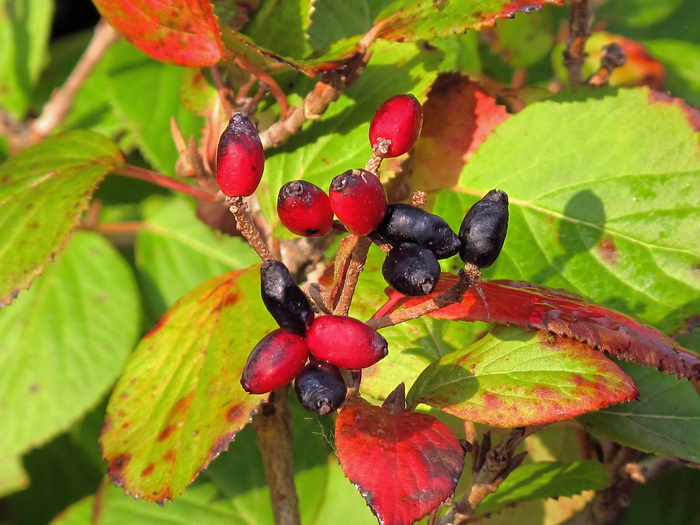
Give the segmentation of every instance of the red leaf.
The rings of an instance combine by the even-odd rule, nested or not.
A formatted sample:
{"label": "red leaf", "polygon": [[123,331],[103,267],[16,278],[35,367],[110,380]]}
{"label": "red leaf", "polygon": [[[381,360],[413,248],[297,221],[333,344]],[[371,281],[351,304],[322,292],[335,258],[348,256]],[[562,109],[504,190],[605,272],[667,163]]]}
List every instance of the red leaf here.
{"label": "red leaf", "polygon": [[156,0],[93,0],[100,12],[114,28],[127,38],[132,44],[155,59],[172,64],[193,67],[209,66],[218,62],[221,57],[221,45],[219,28],[212,4],[209,0],[174,0],[167,2]]}
{"label": "red leaf", "polygon": [[440,75],[432,88],[424,105],[424,122],[420,138],[416,144],[412,158],[412,172],[407,182],[410,188],[420,188],[424,191],[429,192],[454,186],[457,182],[464,165],[492,130],[509,116],[505,107],[497,104],[496,99],[487,93],[478,83],[458,74]]}
{"label": "red leaf", "polygon": [[338,459],[345,474],[357,487],[380,522],[385,525],[399,525],[412,523],[428,514],[453,493],[463,468],[464,454],[459,442],[450,429],[435,418],[427,414],[402,412],[393,414],[383,408],[372,405],[358,397],[350,397],[337,417],[335,433]]}
{"label": "red leaf", "polygon": [[[700,356],[680,346],[672,339],[656,329],[620,312],[587,301],[566,291],[550,289],[530,283],[505,280],[495,280],[482,282],[482,289],[488,305],[488,309],[473,287],[469,289],[460,303],[453,304],[428,314],[434,318],[519,325],[527,329],[541,329],[572,338],[622,359],[657,368],[662,371],[695,380],[700,380]],[[388,314],[401,306],[413,306],[433,297],[457,281],[457,275],[444,273],[435,291],[431,295],[416,299],[408,299],[392,290],[388,302],[375,314],[375,318]]]}

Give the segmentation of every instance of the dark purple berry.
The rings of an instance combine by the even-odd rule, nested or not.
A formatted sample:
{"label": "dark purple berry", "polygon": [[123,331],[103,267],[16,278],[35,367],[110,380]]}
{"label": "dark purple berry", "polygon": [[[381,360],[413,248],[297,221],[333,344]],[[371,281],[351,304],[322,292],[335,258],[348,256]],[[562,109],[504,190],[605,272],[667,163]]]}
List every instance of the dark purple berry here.
{"label": "dark purple berry", "polygon": [[420,104],[414,96],[409,94],[400,94],[387,99],[377,110],[370,125],[369,136],[372,146],[376,145],[380,137],[391,141],[386,157],[396,157],[405,153],[414,145],[420,133],[422,121],[422,109]]}
{"label": "dark purple berry", "polygon": [[227,127],[222,134],[218,143],[216,173],[218,185],[223,193],[229,196],[248,196],[255,192],[262,178],[265,157],[261,141],[255,126],[244,113],[235,113],[230,119]]}
{"label": "dark purple berry", "polygon": [[367,235],[372,232],[385,216],[387,205],[387,198],[382,183],[376,175],[364,169],[353,169],[335,177],[331,182],[329,194],[331,206],[334,213],[347,229],[351,233],[358,235]]}
{"label": "dark purple berry", "polygon": [[295,378],[294,386],[297,397],[303,407],[312,412],[326,414],[336,411],[344,401],[347,394],[347,389],[339,369],[332,364],[325,361],[315,360],[305,365]]}
{"label": "dark purple berry", "polygon": [[256,345],[249,356],[241,377],[241,386],[248,392],[254,394],[263,394],[280,388],[290,383],[305,364],[308,357],[308,346],[303,338],[284,329],[277,329],[266,336]]}
{"label": "dark purple berry", "polygon": [[416,244],[429,248],[439,260],[453,256],[458,253],[461,243],[460,239],[445,221],[440,217],[415,206],[400,203],[389,205],[384,219],[375,231],[390,244],[395,245],[405,242]]}
{"label": "dark purple berry", "polygon": [[359,320],[350,317],[333,315],[325,315],[316,318],[307,332],[307,341],[310,353],[319,359],[327,361],[340,368],[354,369],[354,370],[366,368],[374,364],[387,355],[388,351],[388,343],[378,332]]}
{"label": "dark purple berry", "polygon": [[288,269],[283,263],[276,261],[266,261],[261,267],[261,294],[264,304],[279,326],[303,336],[313,320],[314,316],[311,306],[306,296],[294,281]]}
{"label": "dark purple berry", "polygon": [[326,235],[332,227],[333,221],[333,214],[328,195],[319,187],[309,182],[301,180],[295,180],[285,184],[280,190],[278,196],[277,207],[278,215],[282,223],[292,232],[298,235],[309,237]]}
{"label": "dark purple berry", "polygon": [[467,213],[460,227],[459,234],[462,244],[460,251],[460,258],[466,263],[471,263],[480,268],[484,268],[493,264],[499,255],[504,243],[507,231],[509,214],[508,209],[508,196],[503,190],[491,190],[480,200],[473,205]]}
{"label": "dark purple berry", "polygon": [[402,294],[410,296],[422,296],[431,293],[439,280],[441,271],[439,263],[431,250],[419,245],[408,243],[403,243],[392,248],[386,258],[382,267],[382,273],[387,283]]}

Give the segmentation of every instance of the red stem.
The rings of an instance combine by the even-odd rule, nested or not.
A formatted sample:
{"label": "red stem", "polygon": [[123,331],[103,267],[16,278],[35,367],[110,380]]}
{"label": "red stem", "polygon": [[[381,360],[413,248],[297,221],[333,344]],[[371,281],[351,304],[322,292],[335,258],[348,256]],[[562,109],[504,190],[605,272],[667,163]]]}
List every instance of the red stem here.
{"label": "red stem", "polygon": [[124,164],[112,170],[112,173],[150,182],[176,191],[187,193],[197,198],[213,202],[218,202],[222,200],[218,196],[190,184],[184,183],[172,178],[150,170],[127,164]]}

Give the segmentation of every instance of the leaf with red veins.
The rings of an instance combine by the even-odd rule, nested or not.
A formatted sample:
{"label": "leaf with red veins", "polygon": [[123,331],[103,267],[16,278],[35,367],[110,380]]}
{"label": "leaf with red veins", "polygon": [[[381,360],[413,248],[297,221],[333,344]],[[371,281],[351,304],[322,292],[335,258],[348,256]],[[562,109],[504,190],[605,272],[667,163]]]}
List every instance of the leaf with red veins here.
{"label": "leaf with red veins", "polygon": [[464,348],[455,351],[430,364],[416,380],[406,399],[410,407],[422,402],[462,419],[492,426],[509,428],[549,423],[577,416],[638,398],[638,391],[631,379],[612,361],[590,347],[577,341],[540,331],[529,333],[518,327],[497,327],[483,338]]}
{"label": "leaf with red veins", "polygon": [[452,0],[448,2],[436,2],[432,0],[396,0],[390,4],[377,16],[376,21],[390,18],[380,33],[380,37],[393,41],[402,41],[413,42],[421,40],[430,40],[437,37],[447,37],[457,34],[462,34],[471,29],[477,29],[483,26],[493,26],[500,18],[512,18],[517,15],[523,16],[528,13],[541,10],[545,4],[563,4],[563,0],[482,0],[478,2],[471,0]]}
{"label": "leaf with red veins", "polygon": [[[686,349],[658,330],[618,311],[589,302],[578,296],[562,290],[555,290],[530,283],[506,280],[483,281],[481,285],[488,307],[484,303],[474,287],[468,290],[462,301],[427,314],[434,318],[464,321],[480,321],[510,325],[518,325],[526,329],[540,329],[571,338],[622,359],[657,368],[658,370],[695,380],[700,380],[700,355]],[[391,290],[389,301],[372,317],[376,318],[390,313],[401,306],[410,307],[421,303],[435,296],[457,281],[458,277],[453,274],[443,274],[434,292],[428,296],[407,300],[397,292]]]}
{"label": "leaf with red veins", "polygon": [[509,116],[505,107],[496,103],[496,99],[485,91],[480,84],[458,74],[440,75],[433,86],[423,107],[424,119],[421,134],[412,154],[412,172],[407,181],[410,188],[419,188],[424,191],[430,192],[454,186],[457,182],[464,166],[479,146],[497,125],[506,120]]}
{"label": "leaf with red veins", "polygon": [[355,395],[347,400],[337,419],[335,431],[337,456],[344,473],[356,486],[382,525],[401,525],[413,523],[429,513],[453,493],[463,468],[464,453],[457,439],[449,428],[432,416],[421,413],[400,412],[393,414],[381,407],[371,405]]}
{"label": "leaf with red veins", "polygon": [[182,66],[199,67],[214,65],[220,60],[222,50],[218,20],[214,13],[213,4],[208,0],[176,0],[165,2],[158,0],[95,0],[95,4],[102,15],[108,20],[110,24],[135,46],[152,57],[163,62]]}

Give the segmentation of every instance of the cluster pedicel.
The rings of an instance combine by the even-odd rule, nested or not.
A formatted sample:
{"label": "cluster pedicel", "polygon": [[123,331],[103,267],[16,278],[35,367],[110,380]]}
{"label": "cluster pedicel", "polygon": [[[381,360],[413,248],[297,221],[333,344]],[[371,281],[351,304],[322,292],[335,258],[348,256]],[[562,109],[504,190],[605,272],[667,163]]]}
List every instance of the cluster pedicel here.
{"label": "cluster pedicel", "polygon": [[263,147],[256,127],[244,113],[235,113],[230,119],[228,125],[220,137],[217,150],[216,176],[219,187],[224,194],[231,197],[240,197],[252,195],[258,187],[262,177],[265,159]]}
{"label": "cluster pedicel", "polygon": [[[439,260],[458,254],[479,278],[477,268],[489,267],[496,260],[504,243],[508,222],[508,197],[503,190],[492,190],[468,211],[457,235],[444,219],[415,206],[404,204],[388,205],[386,193],[377,173],[382,158],[403,155],[414,145],[420,132],[422,116],[420,103],[411,95],[398,95],[383,102],[371,122],[369,136],[374,151],[367,168],[348,170],[332,180],[328,194],[308,181],[296,180],[286,183],[278,192],[277,211],[281,222],[295,234],[310,237],[326,235],[332,228],[334,214],[349,233],[362,236],[372,234],[373,240],[391,245],[382,268],[383,277],[396,291],[409,296],[423,296],[433,292],[440,278]],[[265,394],[294,382],[294,388],[301,405],[314,413],[325,414],[338,410],[349,392],[340,369],[359,370],[372,366],[388,354],[388,342],[375,330],[357,319],[340,315],[315,315],[308,298],[296,284],[287,267],[281,262],[269,260],[261,266],[261,293],[264,304],[280,327],[264,337],[251,352],[241,378],[242,387],[250,393]],[[231,197],[250,196],[256,189],[263,173],[264,155],[260,139],[253,123],[243,113],[235,113],[221,137],[217,154],[217,180],[222,192]]]}

